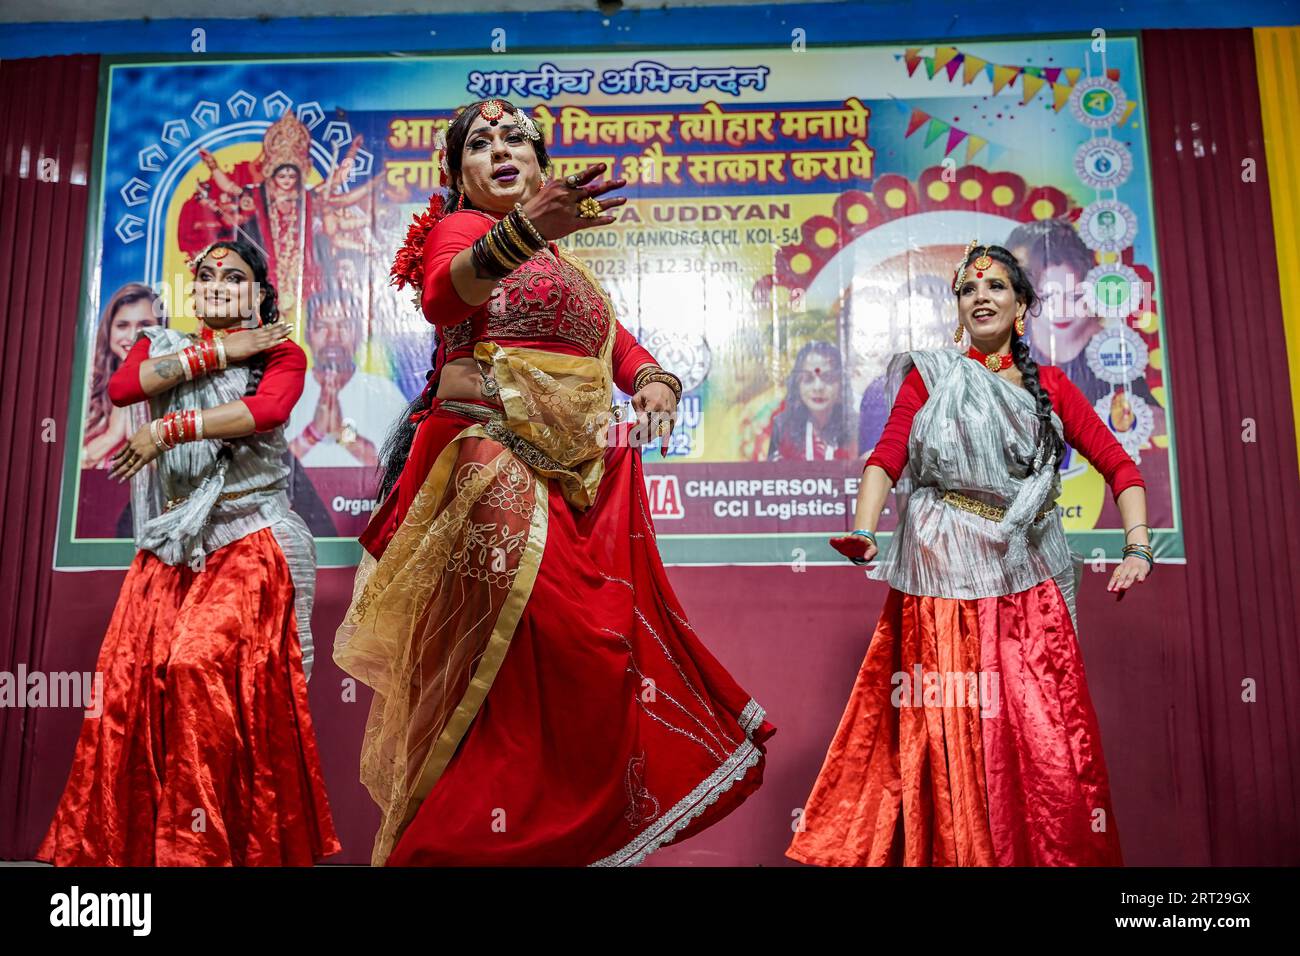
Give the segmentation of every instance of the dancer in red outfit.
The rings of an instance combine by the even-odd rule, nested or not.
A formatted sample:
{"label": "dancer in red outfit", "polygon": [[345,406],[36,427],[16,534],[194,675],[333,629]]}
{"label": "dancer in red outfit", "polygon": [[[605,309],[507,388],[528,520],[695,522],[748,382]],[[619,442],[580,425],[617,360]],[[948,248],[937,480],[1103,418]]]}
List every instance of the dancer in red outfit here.
{"label": "dancer in red outfit", "polygon": [[895,481],[900,518],[890,555],[872,575],[892,585],[849,702],[787,856],[820,865],[1120,865],[1122,860],[1099,733],[1076,638],[1074,597],[1079,583],[1077,556],[1070,554],[1055,503],[1060,491],[1058,467],[1067,441],[1101,471],[1113,492],[1127,531],[1124,555],[1107,588],[1119,597],[1148,574],[1153,561],[1145,518],[1145,491],[1138,470],[1074,385],[1054,368],[1035,365],[1024,337],[1024,317],[1037,298],[1019,263],[1005,249],[971,244],[954,279],[960,322],[955,339],[968,330],[974,343],[965,356],[954,350],[904,353],[890,365],[891,394],[898,393],[886,429],[866,466],[857,505],[855,531],[831,543],[855,563],[864,564],[877,554],[874,529]]}
{"label": "dancer in red outfit", "polygon": [[85,718],[69,780],[37,859],[63,865],[308,865],[338,850],[308,710],[306,682],[311,663],[310,618],[315,576],[315,545],[302,519],[289,509],[284,424],[303,387],[306,357],[280,321],[263,257],[246,241],[218,242],[196,259],[195,306],[202,325],[194,337],[159,326],[146,328],[109,384],[110,400],[146,418],[113,462],[113,478],[131,479],[138,551],[125,580],[97,661],[104,678],[103,713]]}
{"label": "dancer in red outfit", "polygon": [[[382,810],[373,861],[393,865],[626,865],[710,825],[740,804],[761,782],[765,741],[775,731],[762,710],[702,646],[668,584],[648,514],[639,447],[653,434],[666,448],[682,386],[618,322],[608,298],[584,267],[553,242],[579,228],[608,225],[623,198],[600,198],[625,183],[593,184],[604,164],[547,184],[547,153],[534,123],[508,102],[487,99],[465,108],[449,126],[443,151],[450,188],[446,212],[437,196],[415,226],[393,269],[399,286],[410,280],[440,339],[429,384],[387,449],[383,499],[364,535],[354,600],[335,643],[335,662],[376,690],[362,752],[362,778]],[[609,428],[614,383],[631,395],[638,421]]]}

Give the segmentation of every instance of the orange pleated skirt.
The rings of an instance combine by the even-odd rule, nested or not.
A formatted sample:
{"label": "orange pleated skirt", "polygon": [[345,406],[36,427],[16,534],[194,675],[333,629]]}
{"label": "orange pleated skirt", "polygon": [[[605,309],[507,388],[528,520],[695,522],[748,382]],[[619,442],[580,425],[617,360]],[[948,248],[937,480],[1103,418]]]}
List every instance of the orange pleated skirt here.
{"label": "orange pleated skirt", "polygon": [[84,720],[67,785],[36,858],[59,865],[103,866],[200,865],[309,865],[341,849],[333,826],[310,717],[288,565],[272,532],[264,528],[210,554],[202,570],[167,565],[149,552],[138,553],[127,574],[99,655],[97,669],[103,676],[103,713]]}
{"label": "orange pleated skirt", "polygon": [[966,600],[913,596],[891,589],[848,704],[786,855],[802,862],[831,866],[1016,866],[1123,865],[1098,727],[1071,618],[1058,586],[1050,579],[1017,594]]}

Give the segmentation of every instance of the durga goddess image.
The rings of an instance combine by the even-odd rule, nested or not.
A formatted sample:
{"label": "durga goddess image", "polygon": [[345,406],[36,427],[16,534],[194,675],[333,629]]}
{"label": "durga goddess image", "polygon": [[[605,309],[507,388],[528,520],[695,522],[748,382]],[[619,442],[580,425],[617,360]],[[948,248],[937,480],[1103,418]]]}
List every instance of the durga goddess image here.
{"label": "durga goddess image", "polygon": [[[378,180],[373,178],[355,189],[341,192],[363,138],[354,136],[342,161],[337,162],[321,182],[311,187],[305,182],[311,171],[311,134],[306,126],[288,111],[266,130],[259,157],[224,171],[211,151],[199,150],[211,174],[185,203],[178,230],[178,244],[188,258],[219,239],[242,238],[253,242],[268,259],[269,280],[279,291],[279,310],[287,315],[320,288],[322,270],[321,253],[346,250],[364,253],[369,248],[366,215],[354,207],[368,198]],[[317,241],[329,244],[330,250],[317,248]]]}

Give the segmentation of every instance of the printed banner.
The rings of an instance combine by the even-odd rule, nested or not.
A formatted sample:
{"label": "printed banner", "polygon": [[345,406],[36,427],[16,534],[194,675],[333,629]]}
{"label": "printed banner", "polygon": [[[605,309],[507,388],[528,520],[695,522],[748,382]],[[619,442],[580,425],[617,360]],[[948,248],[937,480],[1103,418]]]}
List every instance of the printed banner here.
{"label": "printed banner", "polygon": [[[685,383],[681,422],[667,457],[646,446],[647,481],[665,560],[672,564],[840,562],[826,538],[851,527],[859,475],[887,417],[886,362],[902,350],[954,346],[953,268],[971,239],[1008,246],[1026,266],[1044,302],[1028,323],[1036,361],[1062,367],[1142,469],[1158,556],[1182,558],[1172,432],[1136,37],[1108,37],[1102,49],[1085,40],[771,50],[107,62],[76,372],[57,564],[61,567],[124,567],[132,558],[128,489],[109,480],[106,461],[128,439],[127,416],[108,401],[107,382],[142,325],[163,323],[194,330],[188,259],[214,239],[245,235],[266,251],[283,311],[310,360],[305,390],[289,422],[293,504],[317,537],[322,565],[352,564],[373,505],[378,448],[409,399],[423,389],[436,334],[409,299],[387,283],[393,254],[439,181],[435,135],[461,104],[500,95],[527,110],[545,134],[559,177],[601,161],[630,182],[616,224],[575,233],[562,243],[602,280],[627,328]],[[1118,512],[1101,476],[1073,450],[1062,464],[1062,515],[1074,547],[1088,557],[1117,556],[1123,538]]]}

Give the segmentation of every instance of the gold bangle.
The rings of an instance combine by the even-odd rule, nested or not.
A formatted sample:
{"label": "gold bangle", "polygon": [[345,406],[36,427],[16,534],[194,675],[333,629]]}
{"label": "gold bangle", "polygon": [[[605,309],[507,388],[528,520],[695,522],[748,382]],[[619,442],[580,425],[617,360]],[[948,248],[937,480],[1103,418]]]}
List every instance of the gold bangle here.
{"label": "gold bangle", "polygon": [[669,387],[674,394],[676,402],[680,402],[682,394],[682,385],[680,379],[671,373],[661,370],[652,373],[646,377],[642,387],[653,382],[658,382],[664,384]]}
{"label": "gold bangle", "polygon": [[527,254],[522,261],[526,261],[534,254],[534,250],[529,250],[526,243],[524,243],[508,217],[501,220],[503,226],[511,244],[516,247],[518,251],[527,251]]}
{"label": "gold bangle", "polygon": [[507,255],[499,245],[499,238],[494,236],[495,226],[485,234],[489,251],[497,261],[500,266],[508,272],[514,271],[523,262],[517,262]]}
{"label": "gold bangle", "polygon": [[523,211],[522,204],[517,202],[515,205],[515,209],[519,216],[520,220],[528,231],[532,234],[537,243],[543,248],[547,245],[547,241]]}
{"label": "gold bangle", "polygon": [[633,393],[637,392],[645,383],[648,376],[663,370],[656,364],[648,363],[641,366],[634,375],[633,386]]}

